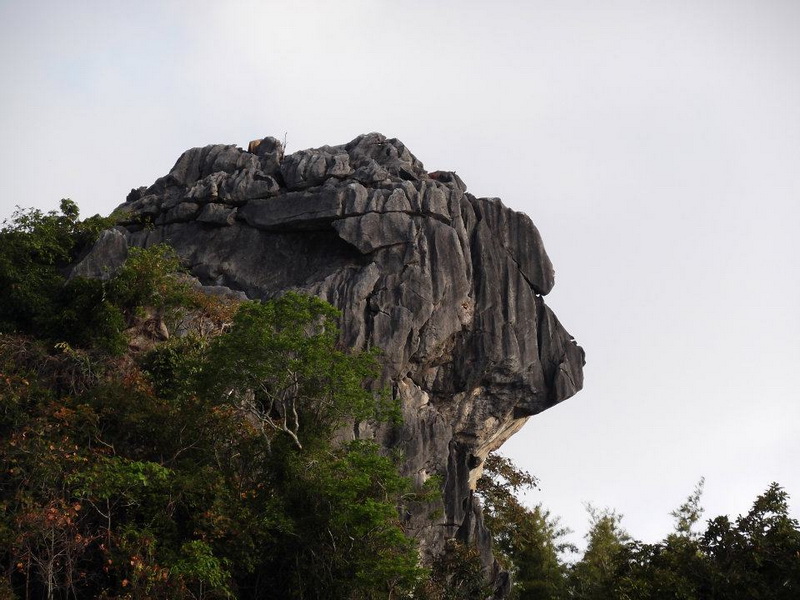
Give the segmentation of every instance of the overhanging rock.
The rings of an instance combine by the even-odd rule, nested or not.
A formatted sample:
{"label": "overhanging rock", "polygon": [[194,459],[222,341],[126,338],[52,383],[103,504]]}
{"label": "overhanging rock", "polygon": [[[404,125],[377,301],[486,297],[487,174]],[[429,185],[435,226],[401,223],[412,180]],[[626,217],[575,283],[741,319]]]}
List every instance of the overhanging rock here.
{"label": "overhanging rock", "polygon": [[405,516],[407,531],[419,540],[425,557],[440,554],[448,537],[468,538],[478,544],[488,569],[493,567],[489,543],[472,490],[484,458],[534,415],[575,394],[582,387],[584,354],[542,299],[554,286],[553,268],[531,218],[505,207],[498,198],[475,198],[454,172],[428,172],[400,141],[372,132],[344,145],[305,150],[284,157],[282,145],[272,137],[250,143],[249,152],[228,144],[187,150],[169,173],[147,188],[134,189],[119,210],[121,227],[103,236],[78,270],[85,275],[110,273],[127,254],[126,247],[170,243],[203,285],[229,288],[252,299],[267,299],[291,290],[319,296],[342,310],[342,343],[358,350],[376,346],[383,350],[384,377],[402,403],[405,420],[401,428],[357,426],[352,435],[373,436],[386,446],[405,451],[404,472],[420,483],[437,474],[444,484],[442,515],[431,521],[429,507]]}

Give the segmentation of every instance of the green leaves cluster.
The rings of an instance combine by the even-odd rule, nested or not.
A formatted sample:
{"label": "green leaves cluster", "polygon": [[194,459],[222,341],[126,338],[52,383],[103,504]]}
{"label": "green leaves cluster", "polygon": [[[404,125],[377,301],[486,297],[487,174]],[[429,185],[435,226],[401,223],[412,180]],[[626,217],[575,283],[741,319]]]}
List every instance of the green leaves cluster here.
{"label": "green leaves cluster", "polygon": [[290,293],[270,303],[246,303],[238,310],[230,334],[217,338],[210,349],[204,384],[213,396],[226,398],[248,413],[269,442],[277,431],[289,436],[298,449],[302,449],[301,428],[309,440],[328,440],[335,430],[351,420],[379,419],[398,414],[388,401],[364,388],[364,380],[375,377],[377,364],[374,353],[349,354],[336,350],[338,333],[336,309],[317,298],[306,298]]}
{"label": "green leaves cluster", "polygon": [[78,209],[74,202],[66,199],[61,201],[60,210],[46,213],[36,209],[26,210],[18,209],[9,221],[4,222],[0,232],[0,288],[2,295],[0,306],[0,331],[53,332],[60,328],[53,318],[64,302],[63,271],[79,254],[93,243],[100,231],[111,224],[98,216],[82,221],[78,217]]}
{"label": "green leaves cluster", "polygon": [[561,561],[561,555],[573,547],[562,539],[570,532],[560,526],[558,520],[540,505],[528,509],[518,498],[520,492],[537,486],[537,480],[530,474],[517,468],[508,458],[492,454],[484,462],[484,474],[478,481],[477,490],[483,502],[485,522],[493,536],[495,554],[512,576],[512,598],[565,598],[567,566]]}

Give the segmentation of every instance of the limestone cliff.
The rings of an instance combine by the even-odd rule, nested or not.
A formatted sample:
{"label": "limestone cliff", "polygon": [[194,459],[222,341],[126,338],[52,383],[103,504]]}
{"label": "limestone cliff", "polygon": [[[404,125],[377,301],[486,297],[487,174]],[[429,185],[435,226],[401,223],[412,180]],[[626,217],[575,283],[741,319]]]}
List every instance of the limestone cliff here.
{"label": "limestone cliff", "polygon": [[345,144],[301,151],[285,156],[280,143],[271,137],[251,143],[247,152],[233,145],[213,145],[186,151],[168,174],[149,187],[133,190],[119,211],[121,227],[106,232],[76,272],[99,277],[125,258],[128,247],[167,242],[176,249],[196,278],[212,292],[229,291],[251,299],[267,299],[291,289],[321,297],[343,310],[342,343],[357,349],[375,346],[382,348],[385,380],[402,403],[405,421],[400,429],[357,424],[351,436],[375,436],[387,447],[399,447],[406,453],[405,473],[421,481],[438,474],[444,485],[441,517],[431,522],[429,509],[405,515],[407,530],[419,539],[424,555],[435,555],[452,536],[476,541],[489,568],[493,562],[479,507],[471,492],[484,457],[522,427],[527,418],[575,394],[582,386],[583,353],[542,300],[554,284],[553,269],[536,228],[527,216],[509,209],[496,198],[475,198],[454,172],[428,172],[400,141],[372,132]]}

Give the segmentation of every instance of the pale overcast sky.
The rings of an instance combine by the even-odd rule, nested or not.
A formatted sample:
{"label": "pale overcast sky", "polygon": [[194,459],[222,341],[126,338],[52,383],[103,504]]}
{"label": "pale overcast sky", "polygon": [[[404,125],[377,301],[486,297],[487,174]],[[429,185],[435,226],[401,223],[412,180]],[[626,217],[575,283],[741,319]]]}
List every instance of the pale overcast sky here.
{"label": "pale overcast sky", "polygon": [[509,207],[528,213],[539,228],[557,271],[557,285],[547,301],[587,352],[586,387],[579,395],[535,418],[504,448],[520,465],[540,477],[542,490],[530,494],[575,530],[574,542],[586,531],[585,501],[618,509],[633,536],[652,542],[669,532],[672,511],[704,475],[706,516],[743,513],[773,479],[793,494],[794,514],[800,513],[800,250],[800,3],[791,0],[547,1],[394,0],[170,2],[0,0],[0,219],[10,215],[15,204],[53,209],[64,196],[77,201],[84,216],[109,213],[133,187],[149,184],[169,170],[184,149],[202,144],[246,142],[267,135],[288,139],[288,151],[347,141],[372,130],[401,139],[430,170],[456,170],[476,196],[500,196]]}

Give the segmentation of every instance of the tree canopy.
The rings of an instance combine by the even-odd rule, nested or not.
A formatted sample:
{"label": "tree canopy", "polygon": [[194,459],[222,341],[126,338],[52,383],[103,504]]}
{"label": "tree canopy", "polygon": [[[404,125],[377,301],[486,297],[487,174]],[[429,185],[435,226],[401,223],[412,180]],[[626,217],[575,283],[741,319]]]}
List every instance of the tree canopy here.
{"label": "tree canopy", "polygon": [[530,509],[523,505],[516,495],[521,488],[537,483],[532,476],[519,470],[507,458],[490,456],[478,487],[485,505],[487,526],[491,530],[498,554],[515,577],[511,598],[526,599],[633,600],[690,600],[787,599],[800,597],[800,525],[789,513],[788,493],[774,482],[754,500],[751,511],[732,520],[723,515],[709,520],[701,531],[703,478],[684,503],[671,513],[675,520],[675,530],[658,543],[648,545],[633,538],[622,528],[622,515],[613,510],[588,506],[590,528],[586,536],[586,549],[578,560],[571,560],[562,552],[571,548],[562,540],[565,532],[541,505]]}

